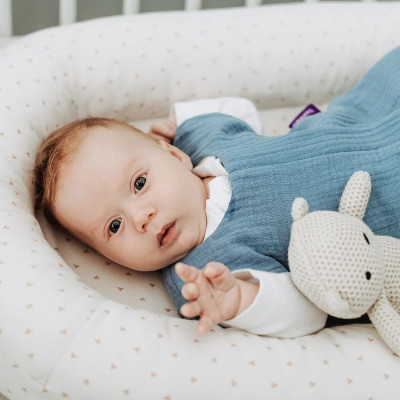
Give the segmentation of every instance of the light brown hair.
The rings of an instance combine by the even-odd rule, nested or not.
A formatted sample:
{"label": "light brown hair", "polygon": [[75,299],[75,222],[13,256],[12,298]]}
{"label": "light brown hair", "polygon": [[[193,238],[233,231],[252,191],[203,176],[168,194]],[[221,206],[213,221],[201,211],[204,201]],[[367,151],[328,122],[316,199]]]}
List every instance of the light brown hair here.
{"label": "light brown hair", "polygon": [[60,173],[61,167],[71,160],[85,134],[95,127],[103,127],[107,128],[115,126],[120,126],[131,129],[134,132],[148,137],[145,133],[124,122],[113,119],[93,117],[83,119],[74,121],[58,129],[45,138],[39,147],[37,153],[33,171],[35,190],[35,204],[36,208],[42,208],[46,216],[54,221],[54,211],[53,206],[56,193],[56,188]]}

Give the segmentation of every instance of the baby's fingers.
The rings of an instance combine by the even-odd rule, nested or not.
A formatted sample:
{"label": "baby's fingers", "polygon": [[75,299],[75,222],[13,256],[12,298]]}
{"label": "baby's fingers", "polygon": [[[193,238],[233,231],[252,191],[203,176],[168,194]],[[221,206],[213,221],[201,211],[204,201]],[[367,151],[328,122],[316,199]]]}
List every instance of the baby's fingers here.
{"label": "baby's fingers", "polygon": [[185,317],[188,318],[193,318],[200,315],[201,309],[201,307],[199,303],[195,301],[194,302],[190,302],[183,305],[180,309],[181,314]]}
{"label": "baby's fingers", "polygon": [[156,134],[161,135],[167,138],[172,139],[174,138],[176,129],[176,124],[169,120],[163,120],[158,122],[157,122],[151,126],[150,131]]}
{"label": "baby's fingers", "polygon": [[191,301],[196,300],[199,295],[200,291],[197,285],[193,283],[187,283],[182,287],[181,292],[184,298],[187,300]]}
{"label": "baby's fingers", "polygon": [[177,263],[175,266],[175,270],[178,275],[183,281],[188,282],[194,282],[198,277],[200,273],[200,272],[197,268],[181,263]]}
{"label": "baby's fingers", "polygon": [[200,334],[204,334],[208,332],[213,326],[214,325],[212,320],[208,317],[204,315],[204,316],[201,317],[198,323],[198,331]]}
{"label": "baby's fingers", "polygon": [[[180,310],[181,314],[187,318],[193,318],[199,316],[201,312],[201,307],[199,303],[195,301],[196,302],[190,302],[183,305]],[[204,315],[199,319],[198,326],[198,331],[200,334],[204,334],[208,332],[213,326],[214,324],[212,320],[212,319],[205,315]]]}
{"label": "baby's fingers", "polygon": [[219,290],[226,291],[230,289],[234,284],[235,280],[227,266],[221,263],[217,262],[210,262],[205,266],[204,270],[204,274],[210,281],[214,289]]}

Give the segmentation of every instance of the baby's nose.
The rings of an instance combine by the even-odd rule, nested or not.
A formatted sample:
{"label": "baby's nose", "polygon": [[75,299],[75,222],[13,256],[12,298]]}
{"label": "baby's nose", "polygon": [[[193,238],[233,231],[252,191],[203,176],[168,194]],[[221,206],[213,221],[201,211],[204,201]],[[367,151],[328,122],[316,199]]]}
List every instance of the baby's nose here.
{"label": "baby's nose", "polygon": [[156,211],[154,207],[146,207],[145,209],[139,210],[137,216],[136,214],[136,219],[134,216],[134,224],[138,232],[146,232],[148,225],[152,219],[156,214]]}

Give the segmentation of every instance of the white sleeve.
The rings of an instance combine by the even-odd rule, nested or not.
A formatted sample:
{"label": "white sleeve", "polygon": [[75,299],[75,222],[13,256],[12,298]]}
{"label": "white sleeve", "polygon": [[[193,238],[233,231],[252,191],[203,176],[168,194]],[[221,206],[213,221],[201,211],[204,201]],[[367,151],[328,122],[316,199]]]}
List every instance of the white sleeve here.
{"label": "white sleeve", "polygon": [[255,334],[286,338],[292,338],[316,332],[324,327],[327,319],[327,314],[318,308],[305,297],[295,286],[291,278],[290,273],[274,273],[247,269],[234,272],[235,277],[245,280],[258,280],[260,284],[259,291],[251,306],[234,318],[227,321],[223,321],[222,325],[239,328]]}
{"label": "white sleeve", "polygon": [[252,127],[257,134],[262,134],[262,125],[260,116],[254,104],[248,99],[236,97],[220,97],[222,98],[208,99],[204,99],[192,101],[174,103],[171,108],[171,113],[175,118],[177,126],[181,124],[186,120],[192,117],[215,112],[227,114],[243,120]]}

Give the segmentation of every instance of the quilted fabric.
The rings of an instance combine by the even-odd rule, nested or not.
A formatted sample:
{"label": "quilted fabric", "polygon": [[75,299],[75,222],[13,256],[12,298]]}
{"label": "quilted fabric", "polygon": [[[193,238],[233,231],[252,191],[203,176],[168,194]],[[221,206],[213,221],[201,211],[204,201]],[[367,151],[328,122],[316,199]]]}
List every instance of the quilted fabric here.
{"label": "quilted fabric", "polygon": [[238,96],[250,98],[268,119],[265,123],[265,133],[282,134],[299,109],[309,102],[325,103],[352,86],[375,61],[400,43],[400,4],[379,2],[375,4],[305,4],[239,9],[160,13],[123,17],[113,17],[43,31],[29,36],[3,51],[0,58],[0,392],[10,399],[181,399],[257,399],[261,398],[282,399],[297,397],[321,399],[335,394],[335,398],[396,399],[400,378],[399,359],[390,352],[370,325],[326,329],[314,335],[292,340],[282,340],[256,336],[232,329],[217,328],[204,338],[197,335],[195,322],[177,319],[157,273],[146,277],[109,262],[61,231],[48,227],[34,215],[30,172],[37,146],[43,137],[59,126],[86,115],[113,117],[142,124],[167,114],[171,102],[222,96]]}

